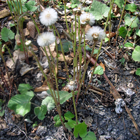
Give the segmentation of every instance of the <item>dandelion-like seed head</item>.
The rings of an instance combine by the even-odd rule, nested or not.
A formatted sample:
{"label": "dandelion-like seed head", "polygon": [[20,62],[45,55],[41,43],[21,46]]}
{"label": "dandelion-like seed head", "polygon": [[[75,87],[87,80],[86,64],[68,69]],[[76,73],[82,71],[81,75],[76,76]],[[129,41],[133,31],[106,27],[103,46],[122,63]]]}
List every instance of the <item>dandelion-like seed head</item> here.
{"label": "dandelion-like seed head", "polygon": [[81,15],[82,11],[82,5],[80,4],[79,3],[78,7],[73,9],[73,13],[78,15],[79,17]]}
{"label": "dandelion-like seed head", "polygon": [[88,24],[93,25],[95,23],[95,19],[93,15],[90,13],[84,13],[82,14],[81,14],[80,18],[80,22],[81,24],[85,24],[90,23]]}
{"label": "dandelion-like seed head", "polygon": [[41,12],[39,17],[40,21],[43,25],[48,26],[53,24],[57,21],[58,17],[58,15],[56,11],[52,8],[46,8],[45,10]]}
{"label": "dandelion-like seed head", "polygon": [[92,41],[95,40],[93,41],[101,40],[105,38],[105,34],[104,30],[100,27],[96,26],[92,26],[94,27],[90,28],[86,34],[86,38],[91,41]]}
{"label": "dandelion-like seed head", "polygon": [[70,81],[67,85],[67,86],[71,91],[76,89],[77,88],[77,84],[75,80],[70,80]]}
{"label": "dandelion-like seed head", "polygon": [[37,42],[39,46],[44,47],[49,45],[55,42],[56,37],[54,36],[53,32],[45,32],[41,34],[40,34],[37,39]]}

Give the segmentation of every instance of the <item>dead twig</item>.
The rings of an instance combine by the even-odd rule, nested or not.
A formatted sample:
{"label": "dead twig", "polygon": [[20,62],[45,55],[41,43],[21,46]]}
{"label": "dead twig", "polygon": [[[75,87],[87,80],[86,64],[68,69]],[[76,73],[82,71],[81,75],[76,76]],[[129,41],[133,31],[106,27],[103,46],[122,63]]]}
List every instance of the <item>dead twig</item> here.
{"label": "dead twig", "polygon": [[140,136],[140,131],[137,124],[130,111],[125,104],[126,113],[127,112],[133,123],[137,131],[139,136]]}

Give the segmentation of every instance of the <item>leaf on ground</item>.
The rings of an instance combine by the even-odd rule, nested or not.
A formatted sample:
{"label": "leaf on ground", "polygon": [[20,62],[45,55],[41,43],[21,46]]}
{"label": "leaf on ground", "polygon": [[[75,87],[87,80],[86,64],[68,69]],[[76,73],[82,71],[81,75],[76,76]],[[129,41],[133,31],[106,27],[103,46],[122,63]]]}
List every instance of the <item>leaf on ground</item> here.
{"label": "leaf on ground", "polygon": [[[69,52],[72,47],[73,49],[73,43],[67,40],[62,40],[61,43],[62,41],[62,47],[64,51],[64,53],[68,53]],[[58,51],[62,52],[61,45],[61,44],[58,44]]]}
{"label": "leaf on ground", "polygon": [[132,54],[132,57],[134,61],[136,61],[140,62],[140,46],[136,46]]}
{"label": "leaf on ground", "polygon": [[123,8],[124,4],[124,0],[114,0],[114,4],[115,2],[119,8]]}
{"label": "leaf on ground", "polygon": [[140,76],[140,68],[137,68],[136,73],[136,75]]}
{"label": "leaf on ground", "polygon": [[97,66],[95,69],[94,74],[102,75],[104,72],[103,68],[101,66]]}
{"label": "leaf on ground", "polygon": [[24,93],[13,96],[10,100],[9,99],[8,106],[10,109],[15,111],[15,113],[20,115],[23,116],[29,112],[31,107],[31,102],[29,101],[33,98],[34,94],[32,91],[27,91]]}
{"label": "leaf on ground", "polygon": [[137,29],[136,32],[136,36],[137,34],[140,38],[140,29]]}
{"label": "leaf on ground", "polygon": [[45,117],[46,111],[47,113],[47,109],[46,105],[41,105],[41,107],[38,107],[34,108],[34,111],[35,115],[39,118],[37,119],[43,120]]}
{"label": "leaf on ground", "polygon": [[126,13],[125,17],[124,15],[125,25],[130,26],[131,24],[131,28],[135,28],[138,27],[139,21],[139,19],[135,16],[130,17],[130,14]]}
{"label": "leaf on ground", "polygon": [[120,36],[124,38],[126,37],[127,31],[125,28],[125,26],[124,28],[123,26],[119,28],[119,36]]}
{"label": "leaf on ground", "polygon": [[33,89],[33,87],[28,84],[26,84],[22,83],[24,84],[19,84],[18,89],[18,90],[20,93],[24,93],[28,91],[29,90]]}
{"label": "leaf on ground", "polygon": [[124,44],[125,47],[129,47],[130,49],[130,47],[133,48],[133,44],[129,42],[128,42]]}
{"label": "leaf on ground", "polygon": [[68,99],[72,97],[72,93],[70,93],[66,91],[59,91],[60,100],[60,104],[62,104],[68,100]]}
{"label": "leaf on ground", "polygon": [[73,114],[69,111],[65,113],[64,116],[65,120],[68,120],[74,118],[74,114]]}
{"label": "leaf on ground", "polygon": [[31,0],[26,3],[25,4],[25,5],[28,10],[33,12],[37,10],[37,6],[35,6],[36,2],[32,0]]}
{"label": "leaf on ground", "polygon": [[31,21],[30,20],[27,24],[27,28],[31,37],[34,38],[35,37],[36,29],[34,23]]}
{"label": "leaf on ground", "polygon": [[[57,115],[54,117],[55,125],[54,123],[55,127],[57,127],[61,125],[61,121],[59,115]],[[61,117],[63,122],[64,122],[64,119],[62,115]]]}
{"label": "leaf on ground", "polygon": [[83,123],[81,123],[75,126],[74,129],[74,135],[77,139],[78,135],[78,133],[81,138],[82,138],[86,136],[87,134],[87,126],[84,121]]}
{"label": "leaf on ground", "polygon": [[[60,100],[60,104],[62,104],[68,100],[68,99],[72,97],[72,93],[66,92],[68,91],[59,91]],[[51,94],[50,90],[47,90],[47,93],[50,94]],[[57,95],[57,91],[55,91],[56,97],[59,97]]]}
{"label": "leaf on ground", "polygon": [[10,13],[10,11],[8,9],[4,8],[4,9],[0,11],[0,19],[5,17],[9,15]]}
{"label": "leaf on ground", "polygon": [[90,131],[89,131],[86,136],[87,137],[82,138],[82,140],[96,140],[96,137],[94,133]]}
{"label": "leaf on ground", "polygon": [[46,105],[47,107],[48,112],[49,111],[53,109],[55,107],[55,103],[52,97],[50,96],[46,97],[43,101],[42,99],[42,104],[40,105]]}
{"label": "leaf on ground", "polygon": [[137,8],[137,6],[133,3],[129,4],[128,3],[125,7],[125,9],[131,11],[131,12],[135,12]]}
{"label": "leaf on ground", "polygon": [[67,124],[70,128],[74,128],[76,124],[76,121],[72,120],[68,120]]}
{"label": "leaf on ground", "polygon": [[15,35],[15,33],[9,29],[5,27],[1,30],[1,35],[3,40],[6,42],[10,40],[14,39]]}
{"label": "leaf on ground", "polygon": [[104,4],[95,0],[94,0],[91,7],[90,12],[91,13],[94,15],[96,20],[101,20],[103,18],[108,16],[108,13],[110,8]]}

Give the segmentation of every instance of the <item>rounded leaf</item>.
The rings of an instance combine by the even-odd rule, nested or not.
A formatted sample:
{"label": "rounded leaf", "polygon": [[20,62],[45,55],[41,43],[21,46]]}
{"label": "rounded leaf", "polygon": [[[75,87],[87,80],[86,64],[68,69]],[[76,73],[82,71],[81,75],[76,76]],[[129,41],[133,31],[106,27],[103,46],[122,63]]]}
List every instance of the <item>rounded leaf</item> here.
{"label": "rounded leaf", "polygon": [[47,113],[47,109],[46,105],[42,105],[41,107],[36,107],[34,110],[35,115],[39,118],[37,119],[43,120],[45,117],[46,111]]}
{"label": "rounded leaf", "polygon": [[140,68],[137,68],[136,75],[140,76]]}
{"label": "rounded leaf", "polygon": [[132,57],[134,61],[139,61],[140,63],[140,46],[136,46],[132,54]]}
{"label": "rounded leaf", "polygon": [[29,101],[33,98],[34,94],[32,91],[29,91],[22,94],[19,94],[12,97],[9,101],[8,106],[10,109],[15,111],[15,113],[20,115],[23,116],[29,112],[30,110],[31,102]]}
{"label": "rounded leaf", "polygon": [[131,24],[131,28],[135,28],[138,27],[139,21],[139,19],[135,16],[129,17],[131,16],[127,13],[124,18],[125,22],[125,25],[130,26]]}
{"label": "rounded leaf", "polygon": [[101,66],[97,66],[95,69],[94,74],[102,75],[104,71],[102,67]]}
{"label": "rounded leaf", "polygon": [[135,12],[137,8],[137,6],[133,3],[129,4],[127,4],[125,8],[127,10],[132,11],[130,12]]}
{"label": "rounded leaf", "polygon": [[124,28],[123,26],[119,28],[119,36],[120,36],[124,38],[126,37],[127,31],[125,28],[125,26]]}

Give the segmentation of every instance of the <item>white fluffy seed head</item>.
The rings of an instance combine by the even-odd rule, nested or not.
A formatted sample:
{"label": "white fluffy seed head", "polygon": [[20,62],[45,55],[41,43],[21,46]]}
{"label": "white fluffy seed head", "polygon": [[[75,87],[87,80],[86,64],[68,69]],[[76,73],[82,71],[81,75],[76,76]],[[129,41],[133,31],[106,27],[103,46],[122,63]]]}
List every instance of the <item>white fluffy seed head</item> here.
{"label": "white fluffy seed head", "polygon": [[76,89],[77,88],[77,84],[76,81],[70,80],[70,81],[67,85],[67,86],[71,91]]}
{"label": "white fluffy seed head", "polygon": [[41,12],[39,17],[40,21],[43,25],[48,26],[53,24],[57,21],[58,17],[58,15],[56,11],[52,8],[46,8],[45,10]]}
{"label": "white fluffy seed head", "polygon": [[95,17],[90,13],[85,13],[81,14],[80,18],[80,22],[81,24],[85,24],[89,22],[90,25],[93,25],[95,22]]}
{"label": "white fluffy seed head", "polygon": [[52,32],[45,32],[41,34],[40,34],[37,39],[37,42],[39,46],[44,47],[49,45],[53,43],[54,43],[56,38]]}
{"label": "white fluffy seed head", "polygon": [[96,40],[101,40],[105,38],[105,33],[103,29],[101,27],[97,26],[92,26],[94,27],[90,28],[86,34],[86,38],[91,41],[95,40],[98,41]]}

